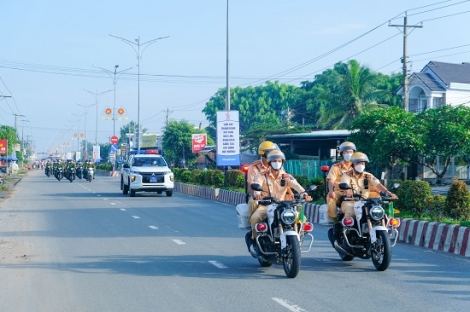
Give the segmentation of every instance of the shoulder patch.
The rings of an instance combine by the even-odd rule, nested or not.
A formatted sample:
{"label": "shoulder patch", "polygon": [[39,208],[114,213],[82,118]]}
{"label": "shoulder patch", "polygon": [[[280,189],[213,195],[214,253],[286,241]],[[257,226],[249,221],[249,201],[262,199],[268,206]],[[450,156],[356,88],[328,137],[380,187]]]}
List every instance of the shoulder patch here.
{"label": "shoulder patch", "polygon": [[250,165],[256,166],[260,164],[261,162],[262,161],[258,160],[254,162]]}

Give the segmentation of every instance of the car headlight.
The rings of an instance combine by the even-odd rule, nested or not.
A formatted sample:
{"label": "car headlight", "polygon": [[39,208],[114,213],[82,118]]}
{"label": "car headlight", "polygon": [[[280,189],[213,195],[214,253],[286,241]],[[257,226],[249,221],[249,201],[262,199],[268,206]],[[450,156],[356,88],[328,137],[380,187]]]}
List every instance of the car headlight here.
{"label": "car headlight", "polygon": [[371,218],[377,221],[383,218],[384,214],[384,210],[382,207],[378,206],[375,206],[370,209],[369,214]]}
{"label": "car headlight", "polygon": [[284,210],[281,214],[281,218],[282,222],[288,225],[292,224],[295,222],[296,218],[296,213],[292,210]]}

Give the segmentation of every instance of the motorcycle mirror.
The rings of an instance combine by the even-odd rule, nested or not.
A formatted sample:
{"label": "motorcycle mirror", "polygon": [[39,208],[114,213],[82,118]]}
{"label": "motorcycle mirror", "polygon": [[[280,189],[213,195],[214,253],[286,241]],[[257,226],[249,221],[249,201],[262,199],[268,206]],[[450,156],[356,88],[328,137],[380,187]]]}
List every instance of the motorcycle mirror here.
{"label": "motorcycle mirror", "polygon": [[398,183],[394,183],[392,186],[392,190],[394,190],[399,189],[397,188],[401,185]]}
{"label": "motorcycle mirror", "polygon": [[260,184],[256,183],[252,183],[251,185],[251,189],[255,191],[263,191],[263,190]]}
{"label": "motorcycle mirror", "polygon": [[317,186],[315,185],[311,185],[306,188],[307,193],[309,191],[313,191],[317,189]]}
{"label": "motorcycle mirror", "polygon": [[351,189],[350,185],[347,183],[341,183],[340,182],[339,187],[341,190],[346,190]]}

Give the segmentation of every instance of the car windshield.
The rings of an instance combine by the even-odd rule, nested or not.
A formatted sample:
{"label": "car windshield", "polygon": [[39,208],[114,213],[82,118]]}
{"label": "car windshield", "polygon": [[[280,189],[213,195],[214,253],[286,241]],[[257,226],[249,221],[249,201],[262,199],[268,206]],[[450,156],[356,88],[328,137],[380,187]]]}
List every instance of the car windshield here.
{"label": "car windshield", "polygon": [[163,158],[159,157],[147,157],[143,158],[134,158],[133,161],[133,166],[153,167],[160,166],[167,166],[167,165]]}

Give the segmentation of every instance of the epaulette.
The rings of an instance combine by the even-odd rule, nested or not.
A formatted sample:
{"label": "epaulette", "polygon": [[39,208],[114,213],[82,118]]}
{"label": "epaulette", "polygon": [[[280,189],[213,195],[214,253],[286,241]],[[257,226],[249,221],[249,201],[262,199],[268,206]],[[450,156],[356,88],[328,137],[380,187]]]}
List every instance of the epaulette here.
{"label": "epaulette", "polygon": [[287,173],[283,173],[285,174],[282,174],[282,179],[296,180],[295,179],[292,175],[291,175]]}
{"label": "epaulette", "polygon": [[259,160],[258,160],[254,162],[250,165],[256,166],[262,162]]}
{"label": "epaulette", "polygon": [[371,177],[371,174],[366,174],[368,173],[364,174],[364,178],[367,179],[371,179],[372,175]]}
{"label": "epaulette", "polygon": [[261,171],[260,174],[264,175],[268,175],[270,172],[270,170],[264,170],[266,171]]}
{"label": "epaulette", "polygon": [[350,176],[353,176],[353,169],[352,168],[347,171],[344,173]]}
{"label": "epaulette", "polygon": [[333,166],[342,167],[343,167],[342,162],[338,162],[334,164],[333,165]]}

